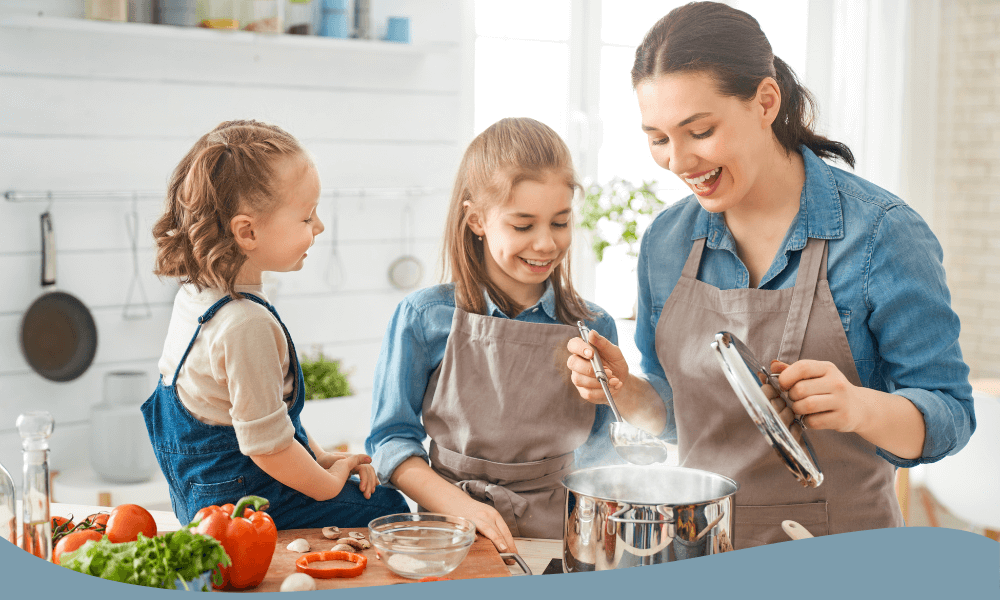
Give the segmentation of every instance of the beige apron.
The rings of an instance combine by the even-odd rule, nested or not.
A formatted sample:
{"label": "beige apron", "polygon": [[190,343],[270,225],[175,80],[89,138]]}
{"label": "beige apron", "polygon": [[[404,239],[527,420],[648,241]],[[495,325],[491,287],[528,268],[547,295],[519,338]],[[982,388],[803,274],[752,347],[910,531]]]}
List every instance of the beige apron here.
{"label": "beige apron", "polygon": [[568,340],[578,334],[577,329],[568,325],[531,323],[468,313],[456,307],[443,361],[432,374],[423,402],[424,427],[431,440],[429,457],[432,468],[448,481],[457,485],[475,499],[497,508],[514,537],[562,538],[566,493],[560,480],[573,469],[573,452],[587,440],[595,420],[596,406],[580,399],[566,366]]}
{"label": "beige apron", "polygon": [[673,393],[681,465],[714,472],[733,478],[740,486],[736,499],[734,541],[736,549],[788,540],[779,523],[786,519],[797,521],[816,536],[843,532],[904,525],[894,489],[894,467],[876,454],[876,447],[858,435],[827,430],[807,431],[825,478],[818,488],[803,488],[775,453],[745,411],[713,356],[710,344],[718,331],[730,331],[745,343],[765,365],[775,358],[789,364],[803,358],[833,362],[856,387],[861,385],[842,324],[826,279],[827,241],[810,238],[801,255],[795,287],[781,290],[739,289],[721,290],[696,279],[706,239],[696,240],[677,284],[666,301],[656,327],[655,340],[657,354]]}

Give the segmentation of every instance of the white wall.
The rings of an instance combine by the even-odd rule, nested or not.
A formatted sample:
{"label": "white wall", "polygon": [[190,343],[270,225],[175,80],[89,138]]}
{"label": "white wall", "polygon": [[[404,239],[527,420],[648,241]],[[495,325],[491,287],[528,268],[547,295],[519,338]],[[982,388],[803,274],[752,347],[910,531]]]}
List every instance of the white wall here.
{"label": "white wall", "polygon": [[[288,129],[314,154],[325,191],[319,213],[327,226],[301,272],[275,276],[268,288],[301,353],[319,347],[354,370],[350,379],[360,398],[345,406],[344,433],[361,440],[367,432],[373,370],[385,325],[404,293],[391,288],[386,275],[388,264],[403,252],[401,209],[410,203],[417,233],[411,248],[426,266],[422,286],[436,283],[441,230],[454,171],[472,127],[461,30],[467,26],[466,4],[460,1],[388,0],[374,3],[376,25],[390,15],[410,15],[413,45],[293,37],[25,16],[27,1],[0,7],[0,192],[163,191],[172,168],[197,138],[223,120],[254,117]],[[38,217],[48,203],[0,201],[0,460],[19,479],[21,456],[15,421],[21,411],[44,408],[55,416],[51,467],[64,470],[87,461],[89,407],[101,401],[103,374],[124,368],[148,370],[152,386],[176,286],[151,275],[153,251],[150,229],[161,209],[162,197],[144,196],[135,201],[141,224],[138,257],[143,284],[152,306],[152,318],[131,321],[122,317],[134,261],[124,217],[133,207],[132,199],[54,200],[52,207],[58,255],[58,287],[79,297],[93,311],[100,340],[95,361],[83,376],[66,384],[51,383],[34,373],[20,354],[18,332],[23,312],[41,292]],[[345,188],[434,190],[411,198],[399,194],[334,197],[329,192]],[[72,14],[69,4],[38,1],[45,10]],[[343,275],[332,273],[334,249]]]}

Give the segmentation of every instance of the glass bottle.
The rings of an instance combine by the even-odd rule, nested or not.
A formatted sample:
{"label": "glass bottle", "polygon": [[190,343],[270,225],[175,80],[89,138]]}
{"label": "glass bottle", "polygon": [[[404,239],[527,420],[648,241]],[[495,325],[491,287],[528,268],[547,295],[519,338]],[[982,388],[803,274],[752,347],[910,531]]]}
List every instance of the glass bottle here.
{"label": "glass bottle", "polygon": [[12,478],[6,468],[0,463],[0,539],[9,540],[12,544],[17,545],[16,517],[15,503],[16,503],[14,484]]}
{"label": "glass bottle", "polygon": [[22,439],[22,448],[24,457],[22,499],[22,548],[44,560],[51,560],[52,550],[49,485],[48,440],[54,429],[54,420],[48,411],[31,411],[20,415],[16,424]]}

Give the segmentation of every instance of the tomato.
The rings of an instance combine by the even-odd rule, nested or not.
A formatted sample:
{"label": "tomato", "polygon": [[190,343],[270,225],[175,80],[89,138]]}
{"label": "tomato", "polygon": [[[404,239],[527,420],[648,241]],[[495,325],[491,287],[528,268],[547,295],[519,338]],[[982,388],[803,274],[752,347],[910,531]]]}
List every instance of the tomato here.
{"label": "tomato", "polygon": [[147,510],[140,506],[133,504],[122,504],[113,509],[108,519],[105,533],[111,543],[117,543],[135,541],[139,532],[149,538],[156,536],[157,532],[155,520]]}
{"label": "tomato", "polygon": [[89,529],[97,529],[98,531],[102,531],[106,528],[110,515],[110,514],[101,512],[103,513],[96,513],[88,516],[85,520],[91,522]]}
{"label": "tomato", "polygon": [[52,559],[55,564],[60,564],[60,556],[64,553],[73,551],[77,549],[89,540],[93,540],[98,541],[102,539],[102,534],[93,530],[82,530],[70,534],[64,537],[58,542],[53,551],[53,555]]}
{"label": "tomato", "polygon": [[51,516],[52,525],[52,529],[55,530],[60,526],[64,524],[69,523],[67,529],[73,528],[73,523],[71,519],[65,517],[57,516]]}

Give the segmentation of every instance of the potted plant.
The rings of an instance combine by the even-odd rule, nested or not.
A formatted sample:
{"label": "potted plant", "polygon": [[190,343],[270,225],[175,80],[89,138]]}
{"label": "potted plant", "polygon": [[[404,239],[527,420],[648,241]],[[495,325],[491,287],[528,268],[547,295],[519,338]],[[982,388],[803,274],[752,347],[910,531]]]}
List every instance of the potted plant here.
{"label": "potted plant", "polygon": [[605,184],[592,183],[586,189],[579,226],[590,231],[593,237],[592,248],[599,263],[604,259],[604,252],[608,247],[626,244],[626,254],[633,259],[638,256],[638,243],[642,232],[656,214],[666,206],[665,202],[657,197],[652,188],[656,185],[655,181],[644,181],[640,186],[621,178],[615,177]]}
{"label": "potted plant", "polygon": [[[618,258],[615,268],[628,269],[630,275],[634,274],[637,263],[639,241],[643,232],[658,212],[667,205],[653,189],[656,185],[656,181],[645,181],[638,185],[617,176],[604,184],[593,183],[587,186],[580,212],[579,226],[591,233],[591,247],[598,263],[604,261],[606,249],[624,246],[624,257]],[[631,314],[627,319],[635,319],[635,283],[622,289],[632,289]]]}
{"label": "potted plant", "polygon": [[305,384],[305,403],[300,417],[304,426],[315,441],[327,450],[342,449],[346,441],[356,442],[357,432],[349,431],[350,413],[357,412],[353,389],[348,380],[349,370],[343,369],[341,361],[325,356],[321,350],[316,350],[313,357],[305,356],[299,357]]}

